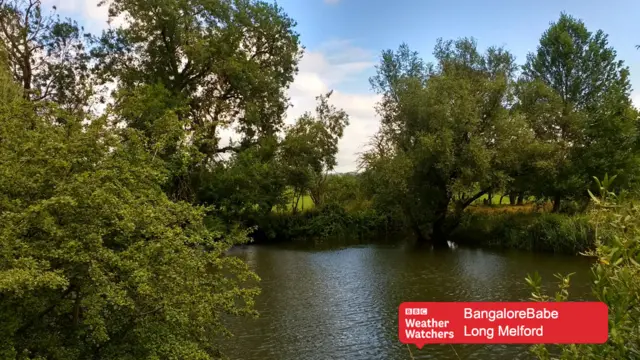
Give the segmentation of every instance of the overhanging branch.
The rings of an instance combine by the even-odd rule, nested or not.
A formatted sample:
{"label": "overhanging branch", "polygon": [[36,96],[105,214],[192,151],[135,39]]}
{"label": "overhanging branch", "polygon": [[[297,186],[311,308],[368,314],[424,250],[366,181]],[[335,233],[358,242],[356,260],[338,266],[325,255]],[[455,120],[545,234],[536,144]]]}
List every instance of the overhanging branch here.
{"label": "overhanging branch", "polygon": [[488,187],[481,190],[473,196],[460,204],[462,209],[464,209],[473,203],[473,202],[481,197],[487,193],[492,189],[492,187]]}

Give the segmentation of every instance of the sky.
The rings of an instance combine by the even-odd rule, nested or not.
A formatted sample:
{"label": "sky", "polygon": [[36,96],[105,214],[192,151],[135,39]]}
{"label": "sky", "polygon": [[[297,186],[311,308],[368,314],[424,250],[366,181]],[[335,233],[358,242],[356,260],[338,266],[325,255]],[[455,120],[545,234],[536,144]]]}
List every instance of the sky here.
{"label": "sky", "polygon": [[[278,4],[297,22],[296,30],[299,34],[305,50],[297,76],[289,91],[292,106],[287,113],[287,122],[291,123],[305,111],[314,111],[315,97],[329,90],[335,90],[330,101],[336,106],[345,110],[350,116],[350,124],[339,144],[337,172],[355,171],[358,154],[366,149],[367,140],[378,130],[379,120],[375,112],[375,105],[379,98],[370,88],[368,78],[373,75],[382,49],[396,49],[403,41],[429,61],[433,60],[432,51],[437,38],[456,39],[462,37],[474,37],[481,49],[494,45],[503,46],[513,54],[519,64],[523,64],[527,53],[535,51],[541,34],[564,12],[584,21],[590,31],[602,30],[609,35],[609,43],[630,69],[634,103],[640,106],[640,51],[634,47],[640,43],[640,0],[539,0],[535,1],[493,0],[478,1],[464,0],[450,1],[430,0],[279,0]],[[44,5],[56,5],[61,15],[71,17],[85,26],[85,30],[96,33],[107,27],[107,8],[97,6],[99,0],[43,0]]]}

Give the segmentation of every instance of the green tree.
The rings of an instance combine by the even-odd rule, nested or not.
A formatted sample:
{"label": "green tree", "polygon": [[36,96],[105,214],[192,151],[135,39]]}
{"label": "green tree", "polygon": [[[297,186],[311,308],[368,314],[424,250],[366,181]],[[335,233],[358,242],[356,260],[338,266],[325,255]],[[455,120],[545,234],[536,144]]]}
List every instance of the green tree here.
{"label": "green tree", "polygon": [[563,13],[557,22],[553,23],[542,36],[537,51],[528,55],[526,63],[523,68],[521,91],[519,95],[522,109],[539,139],[555,147],[551,160],[553,170],[544,174],[549,180],[537,191],[554,198],[554,210],[559,210],[562,198],[579,196],[586,197],[586,190],[590,183],[590,176],[595,173],[612,173],[621,175],[620,185],[636,182],[639,168],[636,148],[638,115],[630,101],[629,71],[622,61],[616,59],[616,52],[608,43],[607,35],[601,30],[594,33],[589,32],[584,23]]}
{"label": "green tree", "polygon": [[[110,16],[127,16],[128,26],[105,31],[91,52],[96,62],[95,72],[101,83],[117,82],[114,105],[111,110],[115,121],[144,132],[150,140],[148,146],[153,148],[171,171],[171,177],[165,189],[172,199],[182,199],[197,203],[205,203],[214,198],[222,198],[229,193],[211,194],[213,188],[201,189],[205,178],[217,177],[227,168],[234,155],[272,141],[282,129],[284,116],[288,103],[285,93],[294,76],[301,53],[298,36],[294,31],[295,22],[276,4],[250,0],[167,0],[150,2],[145,0],[116,0],[108,3]],[[239,134],[240,140],[222,146],[221,131],[231,131]],[[134,105],[131,99],[143,99]],[[250,206],[251,199],[247,198],[245,206]],[[167,124],[177,125],[167,130]],[[261,188],[268,191],[272,185]],[[197,199],[205,193],[207,198]]]}
{"label": "green tree", "polygon": [[[237,152],[256,144],[263,137],[275,136],[283,124],[283,116],[287,107],[286,88],[293,79],[301,53],[297,34],[293,30],[295,23],[275,4],[250,0],[166,0],[149,2],[145,0],[115,0],[110,3],[109,16],[126,16],[129,21],[126,27],[105,31],[92,52],[97,62],[96,71],[102,81],[117,81],[121,96],[127,96],[141,86],[156,86],[166,91],[164,105],[174,111],[190,135],[189,139],[210,163],[218,154]],[[238,144],[220,146],[220,130],[231,127],[242,136]],[[146,131],[146,127],[135,118],[122,117],[121,122]]]}
{"label": "green tree", "polygon": [[333,170],[337,163],[336,158],[338,150],[338,142],[343,135],[344,129],[349,123],[349,117],[343,109],[338,109],[328,102],[332,92],[317,97],[318,104],[316,108],[315,116],[308,112],[299,118],[296,123],[287,129],[282,145],[281,156],[283,161],[287,166],[287,171],[289,179],[289,184],[294,190],[294,198],[299,197],[308,192],[316,206],[322,205],[325,199],[327,178],[329,172]]}
{"label": "green tree", "polygon": [[216,212],[230,224],[241,222],[269,214],[274,207],[283,206],[287,200],[285,196],[286,181],[285,170],[281,162],[273,153],[277,151],[278,143],[273,141],[269,143],[264,143],[233,155],[225,167],[218,167],[202,173],[197,179],[200,183],[196,186],[199,190],[198,198],[202,203],[215,206]]}
{"label": "green tree", "polygon": [[325,202],[338,204],[346,207],[347,209],[352,210],[359,207],[363,207],[367,201],[362,190],[362,179],[360,174],[348,173],[343,174],[333,174],[327,177],[327,181]]}
{"label": "green tree", "polygon": [[224,255],[230,247],[247,240],[245,231],[213,231],[203,224],[206,209],[170,200],[161,189],[169,174],[161,161],[145,148],[143,135],[136,129],[112,129],[102,117],[88,123],[69,115],[63,124],[49,121],[49,117],[59,117],[60,109],[38,105],[22,99],[20,87],[8,81],[1,70],[0,129],[0,247],[0,359],[211,359],[220,357],[215,341],[226,332],[223,322],[225,314],[249,314],[256,290],[252,287],[240,287],[243,282],[257,278],[240,259]]}
{"label": "green tree", "polygon": [[[382,119],[381,137],[390,144],[392,151],[387,156],[371,156],[366,162],[374,165],[369,168],[382,177],[383,183],[396,184],[395,190],[384,189],[386,199],[398,201],[409,224],[420,240],[429,237],[436,245],[445,245],[447,236],[457,225],[464,209],[481,196],[504,183],[508,179],[506,158],[516,144],[518,132],[522,126],[521,117],[511,117],[508,107],[512,102],[513,73],[515,69],[513,57],[502,48],[490,48],[484,54],[479,52],[474,40],[463,39],[455,41],[438,41],[434,54],[438,63],[434,66],[425,64],[415,52],[411,52],[406,45],[402,45],[397,52],[385,51],[376,76],[371,79],[372,86],[384,96],[379,108]],[[431,225],[426,230],[422,224]]]}

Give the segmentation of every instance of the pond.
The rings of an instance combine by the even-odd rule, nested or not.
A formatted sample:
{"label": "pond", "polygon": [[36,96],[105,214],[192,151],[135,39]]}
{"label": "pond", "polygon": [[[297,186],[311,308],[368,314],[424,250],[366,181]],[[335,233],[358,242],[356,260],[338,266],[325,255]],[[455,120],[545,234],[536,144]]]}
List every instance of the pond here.
{"label": "pond", "polygon": [[516,345],[427,345],[421,351],[411,344],[410,350],[398,340],[398,305],[406,301],[529,301],[531,291],[524,280],[528,273],[539,272],[547,289],[553,290],[556,283],[555,274],[577,273],[572,277],[571,295],[574,300],[589,299],[589,260],[584,258],[520,252],[503,252],[461,248],[440,250],[418,249],[409,245],[384,246],[374,245],[329,249],[312,246],[274,245],[249,245],[234,249],[232,253],[244,259],[261,278],[262,293],[257,299],[256,308],[261,313],[258,319],[242,318],[233,320],[229,326],[235,337],[224,342],[224,352],[232,359],[259,360],[303,360],[348,359],[352,360],[391,359],[492,359],[531,359],[527,346]]}

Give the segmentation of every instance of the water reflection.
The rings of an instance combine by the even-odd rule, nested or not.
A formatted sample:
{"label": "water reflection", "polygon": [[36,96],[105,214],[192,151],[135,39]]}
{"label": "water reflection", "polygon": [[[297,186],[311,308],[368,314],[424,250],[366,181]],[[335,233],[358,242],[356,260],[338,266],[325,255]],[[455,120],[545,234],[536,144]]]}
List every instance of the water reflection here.
{"label": "water reflection", "polygon": [[[537,270],[549,285],[553,280],[552,273],[578,272],[572,281],[577,285],[573,290],[582,298],[588,291],[588,262],[579,258],[509,252],[492,252],[459,248],[443,250],[417,250],[411,247],[369,246],[320,251],[312,248],[300,248],[269,246],[249,246],[235,250],[234,254],[246,260],[262,279],[262,292],[255,305],[262,315],[257,319],[234,319],[230,326],[235,338],[225,342],[226,354],[233,359],[261,360],[318,359],[408,359],[407,347],[399,343],[397,332],[397,307],[403,301],[512,301],[529,299],[530,291],[525,285],[524,276]],[[450,346],[438,345],[412,350],[415,359],[489,359],[506,359],[529,358],[524,346]]]}

